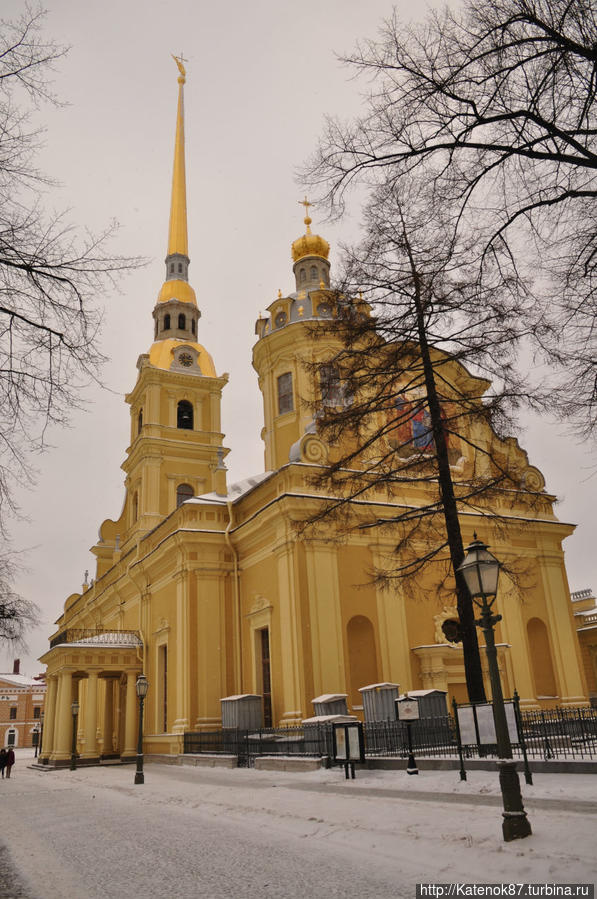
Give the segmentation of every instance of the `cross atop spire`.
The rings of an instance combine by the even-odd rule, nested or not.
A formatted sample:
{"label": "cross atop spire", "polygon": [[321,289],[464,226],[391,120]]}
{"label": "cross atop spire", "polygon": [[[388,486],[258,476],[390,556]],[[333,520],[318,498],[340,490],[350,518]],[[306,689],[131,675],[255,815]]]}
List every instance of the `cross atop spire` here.
{"label": "cross atop spire", "polygon": [[302,204],[305,208],[305,214],[304,223],[306,226],[306,233],[309,234],[311,233],[310,229],[310,225],[312,221],[309,215],[309,207],[313,205],[312,203],[308,201],[307,196],[305,196],[303,201],[298,201],[300,206]]}

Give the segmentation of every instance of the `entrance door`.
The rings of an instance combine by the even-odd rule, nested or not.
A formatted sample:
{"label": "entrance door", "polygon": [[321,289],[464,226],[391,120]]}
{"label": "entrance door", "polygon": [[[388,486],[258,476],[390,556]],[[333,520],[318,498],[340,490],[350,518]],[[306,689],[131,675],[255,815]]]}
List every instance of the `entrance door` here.
{"label": "entrance door", "polygon": [[263,706],[263,715],[264,727],[268,728],[272,727],[272,712],[271,689],[269,630],[265,628],[260,631],[261,639],[261,664],[262,684]]}

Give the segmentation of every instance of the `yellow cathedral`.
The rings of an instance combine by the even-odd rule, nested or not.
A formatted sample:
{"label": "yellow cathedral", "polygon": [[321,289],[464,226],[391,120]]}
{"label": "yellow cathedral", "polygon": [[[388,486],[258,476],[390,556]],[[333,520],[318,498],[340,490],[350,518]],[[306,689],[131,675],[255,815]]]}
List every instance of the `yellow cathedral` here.
{"label": "yellow cathedral", "polygon": [[[401,690],[438,689],[462,702],[467,699],[461,648],[445,637],[443,624],[456,617],[455,602],[429,585],[414,602],[397,583],[386,589],[368,582],[370,569],[393,565],[392,536],[361,529],[344,541],[335,540],[334,521],[325,522],[316,539],[303,540],[293,523],[322,504],[312,475],[330,456],[313,423],[312,404],[320,390],[308,365],[333,348],[334,293],[330,287],[329,244],[311,231],[309,215],[305,217],[306,232],[291,244],[295,290],[278,297],[257,321],[253,361],[264,403],[265,471],[240,483],[228,486],[219,405],[228,376],[218,376],[212,357],[198,341],[200,313],[189,279],[184,140],[184,66],[177,60],[180,71],[166,277],[153,310],[154,343],[137,361],[137,383],[125,399],[130,408],[130,442],[124,463],[125,501],[120,519],[103,521],[95,547],[96,578],[68,598],[42,661],[47,665],[47,695],[41,760],[64,765],[71,755],[71,701],[80,701],[76,746],[82,762],[136,755],[137,730],[136,676],[144,672],[148,680],[143,746],[146,753],[182,753],[184,732],[221,727],[221,699],[249,693],[262,696],[262,725],[292,726],[313,715],[312,700],[322,694],[346,694],[350,713],[362,716],[361,687],[383,683],[400,684]],[[561,543],[574,529],[556,519],[542,477],[512,440],[506,450],[516,455],[525,488],[514,507],[510,506],[508,535],[491,524],[491,511],[461,517],[465,542],[478,530],[501,560],[524,558],[530,576],[524,593],[511,582],[502,588],[497,601],[503,617],[496,634],[505,696],[517,688],[523,708],[588,704]],[[385,493],[362,502],[362,515],[378,513],[397,499]],[[416,504],[419,486],[401,487],[401,500]],[[473,378],[455,362],[452,375],[463,385]],[[322,339],[314,340],[314,328],[326,327]]]}

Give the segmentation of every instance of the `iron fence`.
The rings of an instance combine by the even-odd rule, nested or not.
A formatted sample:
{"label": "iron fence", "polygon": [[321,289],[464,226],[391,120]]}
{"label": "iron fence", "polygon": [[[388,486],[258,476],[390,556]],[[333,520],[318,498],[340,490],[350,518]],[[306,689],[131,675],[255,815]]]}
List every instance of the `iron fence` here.
{"label": "iron fence", "polygon": [[[295,727],[246,730],[222,729],[215,731],[188,732],[184,734],[184,752],[196,754],[225,754],[237,757],[240,767],[252,766],[256,757],[266,755],[329,757],[333,756],[333,724],[325,723]],[[512,742],[513,756],[521,758],[525,750],[528,758],[555,759],[577,758],[588,759],[597,758],[597,710],[592,708],[556,709],[546,711],[519,711],[519,740]],[[459,751],[457,732],[453,716],[420,719],[411,723],[412,745],[416,755],[430,757],[458,757]],[[408,757],[407,724],[397,720],[364,723],[365,757]],[[494,757],[497,750],[495,745],[480,745],[475,743],[461,746],[464,758]]]}
{"label": "iron fence", "polygon": [[245,730],[228,728],[216,731],[190,732],[184,733],[184,752],[195,754],[224,754],[237,756],[239,767],[253,766],[254,757],[266,755],[318,756],[330,756],[332,752],[332,742],[333,738],[331,725],[318,724],[295,727]]}
{"label": "iron fence", "polygon": [[520,712],[523,735],[528,757],[548,759],[565,758],[597,758],[597,708],[555,708],[547,711],[528,710]]}

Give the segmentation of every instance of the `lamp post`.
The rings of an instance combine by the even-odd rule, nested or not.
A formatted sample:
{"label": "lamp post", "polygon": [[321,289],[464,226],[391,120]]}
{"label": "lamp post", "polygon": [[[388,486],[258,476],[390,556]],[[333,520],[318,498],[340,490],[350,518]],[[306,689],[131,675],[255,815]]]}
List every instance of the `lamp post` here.
{"label": "lamp post", "polygon": [[72,727],[72,734],[71,757],[70,770],[76,770],[76,746],[77,724],[79,708],[79,702],[75,698],[71,705],[71,709],[73,722]]}
{"label": "lamp post", "polygon": [[502,616],[491,611],[497,595],[497,586],[501,564],[488,550],[486,545],[474,535],[474,541],[465,549],[465,557],[458,570],[462,572],[473,601],[480,611],[480,618],[475,622],[484,632],[492,696],[492,704],[498,753],[498,766],[503,805],[503,834],[505,842],[531,835],[531,826],[524,809],[516,763],[513,759],[497,657],[494,633],[494,625],[500,621]]}
{"label": "lamp post", "polygon": [[143,717],[144,701],[148,691],[148,680],[144,674],[140,674],[137,679],[136,684],[136,693],[139,699],[139,721],[136,768],[134,784],[144,784],[143,761],[143,748],[142,744],[143,734]]}

